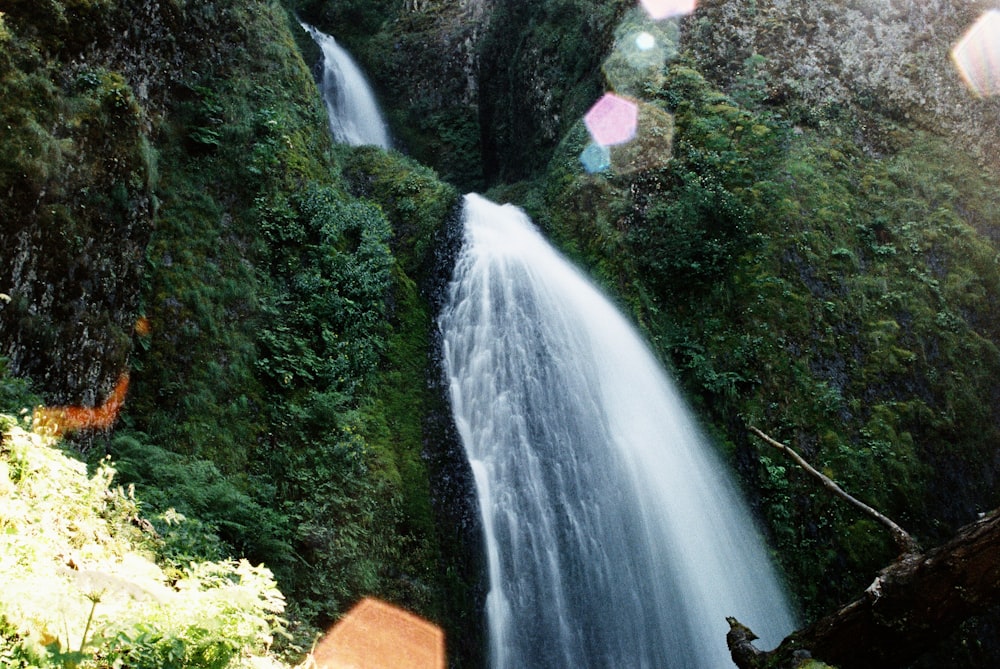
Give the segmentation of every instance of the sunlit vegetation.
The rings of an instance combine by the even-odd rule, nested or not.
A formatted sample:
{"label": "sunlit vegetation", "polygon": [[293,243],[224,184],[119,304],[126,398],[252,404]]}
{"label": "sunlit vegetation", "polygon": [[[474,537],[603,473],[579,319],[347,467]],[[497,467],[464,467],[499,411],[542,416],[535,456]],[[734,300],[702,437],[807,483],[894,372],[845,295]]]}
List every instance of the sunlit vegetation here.
{"label": "sunlit vegetation", "polygon": [[7,359],[0,357],[0,413],[3,413],[16,416],[21,412],[27,413],[28,409],[38,405],[40,401],[37,395],[32,392],[30,385],[25,379],[12,376],[9,372]]}
{"label": "sunlit vegetation", "polygon": [[268,653],[276,635],[283,634],[285,601],[268,569],[242,560],[178,560],[175,535],[187,522],[181,514],[169,512],[160,518],[172,531],[162,537],[151,530],[131,490],[114,484],[114,468],[105,461],[89,476],[84,464],[61,451],[51,438],[22,430],[13,418],[0,415],[0,581],[0,662],[6,667],[106,668],[123,666],[161,669],[167,667],[283,667]]}

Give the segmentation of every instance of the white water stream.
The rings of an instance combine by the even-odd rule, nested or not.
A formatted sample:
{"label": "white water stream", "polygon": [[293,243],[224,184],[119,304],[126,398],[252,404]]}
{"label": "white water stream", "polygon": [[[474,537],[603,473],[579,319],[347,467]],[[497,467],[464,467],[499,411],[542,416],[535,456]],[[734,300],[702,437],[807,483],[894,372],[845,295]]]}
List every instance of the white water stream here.
{"label": "white water stream", "polygon": [[327,109],[331,132],[337,142],[354,146],[369,145],[390,148],[389,134],[373,92],[364,74],[349,54],[333,38],[306,24],[301,24],[323,52],[323,71],[320,90]]}
{"label": "white water stream", "polygon": [[467,194],[465,201],[465,237],[441,320],[454,415],[475,476],[487,542],[490,588],[487,604],[492,669],[578,668],[720,669],[732,665],[726,645],[727,616],[735,616],[762,637],[761,647],[771,647],[794,628],[794,619],[753,522],[723,465],[704,439],[675,388],[634,328],[581,273],[552,249],[520,210]]}

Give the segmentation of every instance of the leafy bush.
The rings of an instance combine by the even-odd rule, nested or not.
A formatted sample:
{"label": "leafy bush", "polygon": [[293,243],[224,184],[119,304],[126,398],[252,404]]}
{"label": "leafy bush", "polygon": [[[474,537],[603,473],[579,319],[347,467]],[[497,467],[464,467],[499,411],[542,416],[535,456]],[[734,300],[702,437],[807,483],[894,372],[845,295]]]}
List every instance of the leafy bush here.
{"label": "leafy bush", "polygon": [[391,249],[402,271],[420,284],[424,283],[433,268],[443,222],[450,218],[458,205],[459,197],[455,187],[442,181],[433,170],[393,152],[380,151],[371,147],[362,147],[350,150],[344,161],[343,173],[349,189],[355,195],[378,203],[392,225]]}
{"label": "leafy bush", "polygon": [[26,380],[10,375],[8,368],[8,362],[6,358],[0,357],[0,414],[17,415],[24,410],[32,408],[40,404],[40,400],[31,390],[30,384]]}
{"label": "leafy bush", "polygon": [[116,437],[109,446],[121,476],[142,491],[144,504],[149,510],[152,524],[165,541],[162,552],[174,565],[182,566],[192,559],[220,558],[234,556],[245,557],[253,561],[278,565],[291,561],[290,549],[283,539],[287,533],[284,519],[274,510],[262,505],[258,499],[248,493],[231,478],[223,475],[213,462],[202,460],[193,460],[145,442],[140,436],[125,433]]}
{"label": "leafy bush", "polygon": [[289,542],[304,563],[279,574],[294,596],[297,613],[322,624],[333,620],[357,595],[376,592],[419,609],[427,607],[427,592],[406,585],[394,574],[412,558],[403,552],[410,539],[400,534],[402,500],[399,480],[388,474],[393,465],[391,452],[374,452],[365,435],[370,431],[366,409],[382,373],[390,335],[387,304],[396,276],[395,262],[389,251],[390,228],[380,210],[371,204],[350,200],[327,187],[311,185],[291,197],[278,196],[257,202],[261,230],[269,248],[269,269],[274,295],[263,307],[268,317],[260,331],[257,370],[271,397],[268,407],[269,435],[257,453],[255,478],[274,491],[274,498],[290,528]]}
{"label": "leafy bush", "polygon": [[261,354],[256,366],[272,388],[311,389],[341,393],[350,398],[369,381],[377,368],[385,334],[384,303],[390,283],[392,260],[388,247],[389,228],[380,211],[368,204],[345,201],[330,189],[314,186],[295,196],[287,204],[281,200],[260,209],[262,233],[271,246],[271,269],[281,283],[275,297],[264,307],[270,321],[260,335]]}
{"label": "leafy bush", "polygon": [[156,560],[164,545],[154,536],[140,531],[139,506],[131,493],[111,486],[115,470],[105,461],[89,479],[84,464],[67,457],[44,438],[15,427],[5,429],[0,447],[0,579],[6,585],[0,593],[0,654],[10,666],[105,668],[122,666],[155,668],[172,667],[234,667],[255,656],[264,658],[275,634],[281,632],[284,602],[269,570],[245,561],[193,562],[166,570]]}

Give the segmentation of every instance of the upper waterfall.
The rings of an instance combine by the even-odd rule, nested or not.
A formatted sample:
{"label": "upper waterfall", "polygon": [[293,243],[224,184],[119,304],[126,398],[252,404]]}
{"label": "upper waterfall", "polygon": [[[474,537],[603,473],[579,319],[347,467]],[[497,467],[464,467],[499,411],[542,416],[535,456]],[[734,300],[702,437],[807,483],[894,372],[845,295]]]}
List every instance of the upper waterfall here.
{"label": "upper waterfall", "polygon": [[487,604],[492,669],[552,668],[713,669],[732,665],[726,645],[727,616],[736,616],[773,645],[794,628],[794,617],[744,503],[674,387],[634,328],[581,273],[553,250],[519,209],[466,195],[464,243],[440,320],[454,416],[475,476],[486,535],[490,582]]}
{"label": "upper waterfall", "polygon": [[372,90],[364,74],[348,53],[332,37],[306,24],[301,24],[323,52],[323,68],[320,86],[323,99],[327,109],[331,132],[337,142],[354,146],[374,145],[389,149],[391,145],[387,128]]}

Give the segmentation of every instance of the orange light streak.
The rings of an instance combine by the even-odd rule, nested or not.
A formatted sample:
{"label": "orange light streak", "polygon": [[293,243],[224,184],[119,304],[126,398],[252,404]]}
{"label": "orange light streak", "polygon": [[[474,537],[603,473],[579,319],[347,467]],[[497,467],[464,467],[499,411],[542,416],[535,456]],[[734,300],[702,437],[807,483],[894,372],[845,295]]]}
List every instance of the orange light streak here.
{"label": "orange light streak", "polygon": [[69,432],[88,429],[99,430],[108,430],[117,419],[124,402],[129,386],[129,373],[124,371],[120,376],[112,393],[100,407],[79,407],[75,406],[59,407],[37,407],[33,414],[33,423],[35,431],[42,431],[57,435],[61,435]]}

